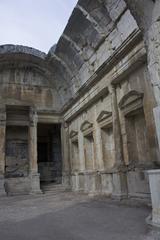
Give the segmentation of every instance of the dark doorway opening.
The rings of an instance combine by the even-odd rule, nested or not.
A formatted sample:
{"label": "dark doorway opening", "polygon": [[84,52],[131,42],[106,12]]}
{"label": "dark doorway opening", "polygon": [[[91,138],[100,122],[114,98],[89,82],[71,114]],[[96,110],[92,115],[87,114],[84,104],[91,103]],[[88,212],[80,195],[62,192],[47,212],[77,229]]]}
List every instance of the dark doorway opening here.
{"label": "dark doorway opening", "polygon": [[41,184],[46,184],[51,183],[60,184],[62,180],[62,165],[61,144],[61,125],[59,124],[38,124],[37,139],[38,165],[38,169],[40,174],[40,178]]}

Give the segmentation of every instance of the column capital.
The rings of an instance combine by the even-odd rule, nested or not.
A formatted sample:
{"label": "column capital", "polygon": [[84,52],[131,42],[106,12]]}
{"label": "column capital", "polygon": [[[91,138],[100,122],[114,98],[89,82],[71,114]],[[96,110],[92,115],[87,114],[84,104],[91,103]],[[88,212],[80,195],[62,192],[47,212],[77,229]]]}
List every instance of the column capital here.
{"label": "column capital", "polygon": [[63,128],[65,129],[69,127],[69,123],[65,121],[63,121],[62,124]]}
{"label": "column capital", "polygon": [[0,126],[5,126],[6,124],[6,108],[4,107],[0,107]]}
{"label": "column capital", "polygon": [[108,87],[109,91],[110,95],[111,94],[116,91],[116,86],[115,85],[111,83]]}
{"label": "column capital", "polygon": [[30,109],[29,116],[29,126],[33,126],[31,127],[37,126],[38,118],[37,112],[35,108],[31,107]]}

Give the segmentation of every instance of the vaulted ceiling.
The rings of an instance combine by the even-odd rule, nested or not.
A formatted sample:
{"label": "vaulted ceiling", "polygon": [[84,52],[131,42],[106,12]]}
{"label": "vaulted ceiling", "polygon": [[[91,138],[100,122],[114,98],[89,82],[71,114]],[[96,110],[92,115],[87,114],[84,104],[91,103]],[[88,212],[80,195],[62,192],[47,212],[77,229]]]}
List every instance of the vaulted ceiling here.
{"label": "vaulted ceiling", "polygon": [[[77,92],[86,82],[107,58],[109,58],[130,33],[131,34],[136,28],[138,28],[132,16],[128,10],[124,0],[79,0],[71,16],[65,29],[56,46],[54,46],[48,54],[47,58],[50,65],[53,69],[54,75],[53,77],[63,102],[64,103],[75,95]],[[102,58],[99,62],[98,54],[102,54],[105,52],[106,57],[102,56]],[[100,49],[102,45],[104,45],[104,50]],[[123,27],[123,22],[124,24],[124,30]]]}
{"label": "vaulted ceiling", "polygon": [[[14,54],[33,55],[34,58],[39,58],[42,65],[47,66],[47,71],[51,73],[49,75],[51,83],[58,91],[62,104],[63,105],[76,96],[80,90],[93,75],[101,66],[105,62],[116,52],[131,34],[139,30],[136,22],[128,9],[125,0],[79,0],[75,7],[63,33],[56,46],[54,45],[46,55],[37,50],[20,46],[0,47],[0,59],[4,53],[5,54],[13,55]],[[37,65],[40,64],[37,60]]]}

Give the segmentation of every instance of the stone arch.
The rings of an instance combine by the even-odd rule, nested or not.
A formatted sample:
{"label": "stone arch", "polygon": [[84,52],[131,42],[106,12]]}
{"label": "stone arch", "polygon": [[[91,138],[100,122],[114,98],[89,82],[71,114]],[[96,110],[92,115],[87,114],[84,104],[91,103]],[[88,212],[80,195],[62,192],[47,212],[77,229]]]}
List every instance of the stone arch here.
{"label": "stone arch", "polygon": [[[101,66],[104,62],[108,60],[127,38],[132,33],[139,29],[127,6],[124,0],[112,0],[108,1],[104,0],[103,1],[97,0],[79,0],[73,12],[63,33],[56,46],[54,46],[48,54],[47,58],[54,72],[55,65],[54,61],[50,61],[54,53],[57,57],[64,61],[56,65],[56,70],[54,73],[54,81],[56,82],[57,79],[61,79],[61,84],[65,86],[67,81],[68,87],[70,89],[69,94],[65,95],[64,103],[75,96],[79,91]],[[64,67],[64,63],[65,63],[67,71],[72,74],[69,74],[64,71],[63,77],[61,69]],[[64,93],[60,92],[63,98]],[[58,80],[58,85],[60,81]]]}

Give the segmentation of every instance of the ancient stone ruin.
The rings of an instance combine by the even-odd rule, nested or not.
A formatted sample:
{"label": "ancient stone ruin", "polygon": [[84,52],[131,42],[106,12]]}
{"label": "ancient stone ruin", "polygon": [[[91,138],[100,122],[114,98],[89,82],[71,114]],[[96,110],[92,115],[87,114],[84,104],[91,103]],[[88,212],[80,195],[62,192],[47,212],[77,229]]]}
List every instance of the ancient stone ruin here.
{"label": "ancient stone ruin", "polygon": [[[0,186],[0,194],[13,194],[40,193],[42,184],[51,182],[57,184],[62,184],[73,191],[80,191],[91,194],[102,194],[115,198],[134,198],[149,201],[151,197],[147,170],[152,170],[152,178],[160,165],[160,0],[79,0],[58,43],[51,48],[47,55],[38,50],[22,46],[6,45],[0,46]],[[159,211],[155,210],[153,214],[157,222]]]}

